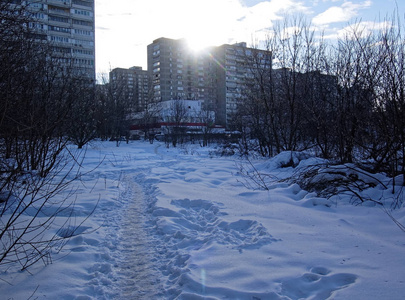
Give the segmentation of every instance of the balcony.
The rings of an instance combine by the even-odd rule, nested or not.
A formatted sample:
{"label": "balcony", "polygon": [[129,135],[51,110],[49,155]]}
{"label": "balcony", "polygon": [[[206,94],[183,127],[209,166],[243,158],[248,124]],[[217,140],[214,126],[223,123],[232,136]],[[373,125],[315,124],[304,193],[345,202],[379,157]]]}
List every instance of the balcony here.
{"label": "balcony", "polygon": [[71,0],[48,0],[47,3],[52,5],[56,5],[64,7],[69,7],[71,2]]}
{"label": "balcony", "polygon": [[93,8],[94,6],[94,1],[90,0],[91,1],[76,0],[72,0],[72,3],[73,7],[77,7],[88,8],[86,9],[90,8]]}
{"label": "balcony", "polygon": [[64,8],[52,5],[49,5],[48,8],[48,13],[51,14],[61,15],[65,16],[69,16],[70,14],[70,9],[68,8]]}

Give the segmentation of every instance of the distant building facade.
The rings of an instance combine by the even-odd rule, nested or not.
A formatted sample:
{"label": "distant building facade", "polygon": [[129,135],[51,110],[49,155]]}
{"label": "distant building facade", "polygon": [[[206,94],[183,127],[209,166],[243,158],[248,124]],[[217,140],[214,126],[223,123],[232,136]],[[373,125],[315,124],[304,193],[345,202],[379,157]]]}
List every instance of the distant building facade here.
{"label": "distant building facade", "polygon": [[84,76],[94,81],[95,79],[95,27],[94,0],[33,0],[21,1],[17,0],[13,2],[18,5],[27,5],[27,8],[32,12],[33,21],[29,26],[36,31],[39,39],[46,40],[52,43],[53,55],[67,60],[73,66],[73,70],[80,76]]}
{"label": "distant building facade", "polygon": [[244,98],[247,88],[251,83],[257,71],[270,70],[272,63],[271,52],[247,47],[245,42],[230,45],[226,44],[212,49],[211,59],[213,60],[213,64],[216,76],[216,109],[218,117],[217,122],[229,128],[238,109],[238,105]]}
{"label": "distant building facade", "polygon": [[140,67],[135,66],[128,69],[120,68],[116,68],[112,70],[109,74],[109,81],[115,91],[119,93],[121,98],[126,100],[130,104],[132,112],[139,112],[147,109],[147,105],[149,104],[150,94],[150,88],[148,71],[144,70]]}
{"label": "distant building facade", "polygon": [[232,117],[237,110],[239,101],[243,101],[243,91],[255,68],[252,57],[259,52],[261,56],[269,60],[271,66],[271,55],[269,51],[247,48],[245,43],[240,43],[208,48],[200,52],[192,52],[184,39],[177,40],[165,38],[159,38],[147,47],[148,69],[152,84],[153,97],[155,101],[164,101],[176,99],[202,100],[205,109],[215,111],[217,124],[229,127]]}
{"label": "distant building facade", "polygon": [[203,54],[192,52],[184,39],[176,40],[165,38],[161,38],[156,40],[147,47],[148,69],[150,75],[152,79],[153,93],[155,99],[161,101],[177,99],[208,100],[212,92],[208,89],[207,82],[211,72],[208,66],[209,58],[208,54]]}

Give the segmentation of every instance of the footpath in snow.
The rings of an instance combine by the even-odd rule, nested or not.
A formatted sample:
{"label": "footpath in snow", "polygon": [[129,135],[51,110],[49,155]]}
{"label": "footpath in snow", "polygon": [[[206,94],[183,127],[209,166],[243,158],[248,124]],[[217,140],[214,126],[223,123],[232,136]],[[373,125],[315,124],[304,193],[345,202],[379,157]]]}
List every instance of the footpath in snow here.
{"label": "footpath in snow", "polygon": [[[371,204],[359,206],[352,205],[350,196],[344,195],[328,200],[302,190],[298,185],[285,182],[268,183],[269,190],[250,189],[239,172],[244,161],[237,157],[222,157],[215,155],[215,148],[201,148],[196,145],[168,149],[161,143],[150,144],[138,141],[116,147],[112,142],[92,143],[85,152],[81,181],[76,183],[75,219],[68,225],[83,234],[72,238],[62,252],[54,254],[53,264],[47,266],[37,265],[28,272],[6,271],[0,274],[0,293],[7,299],[81,299],[305,299],[402,299],[405,291],[405,235],[379,207]],[[279,157],[271,160],[258,159],[253,161],[257,169],[273,177],[286,178],[295,171],[292,167],[280,168]],[[393,196],[380,185],[365,192],[389,198]],[[393,212],[398,221],[405,223],[403,208]],[[97,209],[84,224],[80,223],[96,205]]]}

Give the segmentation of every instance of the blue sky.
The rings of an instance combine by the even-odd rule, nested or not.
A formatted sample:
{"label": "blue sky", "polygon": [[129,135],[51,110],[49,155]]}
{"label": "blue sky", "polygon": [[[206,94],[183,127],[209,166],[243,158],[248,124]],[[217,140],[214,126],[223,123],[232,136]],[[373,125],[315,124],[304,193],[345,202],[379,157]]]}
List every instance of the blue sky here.
{"label": "blue sky", "polygon": [[132,66],[141,66],[146,70],[147,58],[147,45],[160,37],[175,38],[187,38],[193,47],[214,46],[228,43],[245,42],[249,45],[253,41],[264,39],[269,29],[286,15],[298,15],[303,16],[314,25],[314,29],[324,31],[326,37],[334,38],[346,27],[355,21],[369,24],[378,23],[397,9],[403,22],[405,11],[405,0],[362,0],[358,1],[332,0],[198,0],[96,0],[96,66],[98,74],[107,73],[112,69],[118,67],[128,68]]}

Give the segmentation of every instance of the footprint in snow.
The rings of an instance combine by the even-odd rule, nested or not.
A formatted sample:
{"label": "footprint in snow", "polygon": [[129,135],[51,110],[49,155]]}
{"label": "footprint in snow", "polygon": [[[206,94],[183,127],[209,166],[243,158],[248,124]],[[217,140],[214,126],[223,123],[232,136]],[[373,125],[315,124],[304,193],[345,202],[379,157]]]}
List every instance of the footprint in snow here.
{"label": "footprint in snow", "polygon": [[[275,241],[264,226],[256,221],[250,220],[240,220],[233,222],[228,222],[220,218],[226,214],[221,212],[219,206],[207,200],[197,200],[182,199],[178,200],[173,200],[171,203],[181,209],[176,214],[172,214],[170,229],[174,233],[178,231],[182,233],[181,236],[183,240],[185,237],[194,248],[198,245],[201,247],[214,241],[220,244],[229,244],[235,249],[241,251],[245,249],[255,249]],[[178,236],[173,235],[174,239]],[[184,247],[187,245],[182,243]]]}

